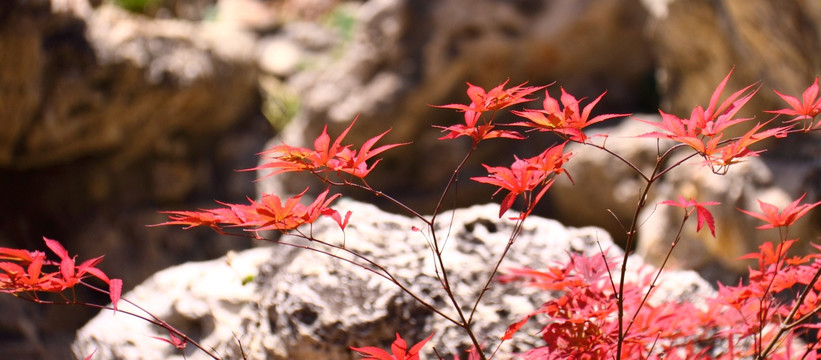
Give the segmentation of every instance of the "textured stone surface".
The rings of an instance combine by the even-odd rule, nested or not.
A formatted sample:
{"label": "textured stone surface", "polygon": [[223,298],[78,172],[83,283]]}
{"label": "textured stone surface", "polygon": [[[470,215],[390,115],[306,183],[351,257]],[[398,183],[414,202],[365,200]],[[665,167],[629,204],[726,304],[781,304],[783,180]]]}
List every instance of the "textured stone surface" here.
{"label": "textured stone surface", "polygon": [[141,18],[107,4],[93,11],[79,1],[56,2],[52,14],[48,2],[20,2],[12,16],[15,20],[4,24],[0,30],[5,55],[0,60],[4,81],[0,98],[0,114],[7,125],[0,129],[0,166],[8,168],[39,168],[87,157],[116,155],[123,163],[148,153],[156,139],[180,131],[203,135],[226,130],[246,113],[255,100],[254,41],[249,34],[208,23],[191,23],[173,20],[158,21]]}
{"label": "textured stone surface", "polygon": [[[0,246],[43,250],[42,235],[57,239],[82,260],[106,254],[101,269],[132,286],[159,269],[188,260],[214,258],[233,248],[249,246],[249,241],[215,242],[213,234],[180,234],[144,227],[161,219],[158,210],[212,205],[214,199],[237,201],[254,192],[252,173],[235,173],[235,169],[253,167],[256,153],[272,132],[260,114],[254,39],[253,35],[214,23],[197,23],[175,20],[153,20],[122,11],[107,2],[94,9],[86,0],[21,1],[11,0],[0,2],[0,173]],[[75,330],[95,314],[91,308],[38,306],[6,295],[0,298],[0,347],[4,358],[29,359],[68,359],[67,348]],[[98,302],[91,294],[80,292],[77,296]]]}
{"label": "textured stone surface", "polygon": [[[350,359],[353,353],[346,347],[371,345],[388,347],[397,331],[409,339],[422,339],[432,332],[436,333],[431,344],[444,353],[466,346],[468,341],[461,332],[417,303],[391,283],[359,268],[324,255],[275,245],[247,251],[209,262],[187,264],[160,272],[124,296],[196,337],[205,347],[212,347],[225,358],[236,358],[240,353],[234,336],[239,337],[248,359]],[[451,316],[453,312],[435,276],[426,237],[412,229],[419,221],[383,212],[370,205],[347,201],[339,203],[338,208],[355,211],[344,239],[336,224],[317,225],[312,229],[316,238],[333,243],[345,242],[347,247],[374,260],[394,274],[401,283]],[[507,242],[513,227],[513,221],[498,219],[498,205],[483,205],[455,211],[450,226],[442,220],[438,229],[439,237],[449,233],[444,257],[455,294],[461,302],[469,302],[481,287],[491,266]],[[537,268],[556,261],[566,261],[568,252],[581,252],[600,257],[599,244],[615,255],[620,253],[605,232],[596,228],[568,228],[552,220],[531,216],[502,266],[506,268],[524,265]],[[171,346],[150,337],[164,334],[144,322],[121,314],[102,313],[79,332],[73,348],[76,355],[88,354],[94,347],[105,359],[182,359]],[[477,336],[489,339],[499,338],[508,325],[546,300],[546,294],[498,284],[491,287],[477,311],[475,320]],[[670,272],[657,294],[679,299],[711,292],[709,285],[692,272]],[[502,347],[504,353],[530,348],[539,337],[522,336]],[[187,359],[201,359],[203,354],[186,351]],[[528,324],[523,331],[536,333],[538,324]],[[242,286],[242,278],[253,275],[256,281]],[[335,255],[350,258],[347,254],[334,250]],[[634,266],[641,263],[640,258],[632,258]],[[121,309],[132,309],[123,303]],[[286,236],[283,240],[296,241]]]}
{"label": "textured stone surface", "polygon": [[821,25],[817,21],[821,16],[821,5],[814,1],[720,0],[641,0],[653,16],[649,26],[655,55],[659,63],[662,107],[679,115],[689,114],[692,108],[707,101],[718,83],[732,67],[736,70],[728,87],[737,88],[761,81],[761,100],[749,105],[751,114],[779,107],[783,104],[771,90],[776,89],[783,93],[798,94],[806,88],[821,69]]}

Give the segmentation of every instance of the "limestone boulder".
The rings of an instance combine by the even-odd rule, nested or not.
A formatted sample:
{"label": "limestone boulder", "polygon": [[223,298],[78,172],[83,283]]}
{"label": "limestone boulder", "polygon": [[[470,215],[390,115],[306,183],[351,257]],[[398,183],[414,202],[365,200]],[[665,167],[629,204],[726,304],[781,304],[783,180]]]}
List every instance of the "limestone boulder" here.
{"label": "limestone boulder", "polygon": [[[124,297],[169,322],[224,358],[238,358],[242,352],[250,359],[349,359],[353,356],[348,346],[389,346],[397,332],[407,339],[420,340],[434,331],[434,337],[425,354],[431,358],[434,345],[443,355],[464,348],[470,344],[462,332],[415,301],[394,284],[340,258],[367,265],[337,249],[329,255],[279,245],[231,254],[209,262],[186,264],[159,272]],[[418,220],[383,212],[371,205],[342,200],[337,208],[352,210],[354,214],[344,236],[335,224],[324,223],[313,227],[312,234],[323,241],[346,246],[381,265],[404,286],[450,316],[455,314],[436,276],[426,235],[412,228],[421,225]],[[444,217],[437,230],[440,236],[448,234],[443,255],[454,293],[461,303],[472,303],[513,230],[513,221],[498,218],[498,205],[483,205],[458,210]],[[534,216],[529,218],[501,268],[528,266],[538,268],[559,261],[566,261],[570,252],[601,256],[599,245],[613,255],[622,253],[605,232],[597,228],[568,228],[555,221]],[[168,344],[151,338],[167,336],[162,330],[126,314],[103,312],[78,332],[73,348],[76,357],[95,350],[105,359],[182,359],[183,355]],[[492,347],[510,324],[548,299],[549,294],[507,285],[493,284],[476,311],[474,331]],[[710,286],[693,272],[669,272],[657,293],[672,299],[692,299],[712,292]],[[523,336],[504,344],[499,356],[537,346],[539,336]],[[188,346],[184,356],[188,359],[203,359],[203,355]],[[286,236],[279,240],[306,246],[318,245]],[[536,334],[539,325],[531,322],[522,331]],[[127,311],[137,311],[121,301],[120,308]],[[633,257],[630,263],[640,267],[642,259]]]}

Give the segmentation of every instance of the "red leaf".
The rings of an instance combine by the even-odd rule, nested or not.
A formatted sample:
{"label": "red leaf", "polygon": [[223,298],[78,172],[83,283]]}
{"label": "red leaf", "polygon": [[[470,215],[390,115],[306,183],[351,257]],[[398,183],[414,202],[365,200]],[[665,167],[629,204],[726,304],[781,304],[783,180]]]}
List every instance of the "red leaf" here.
{"label": "red leaf", "polygon": [[715,238],[715,222],[713,217],[711,213],[707,209],[702,206],[696,206],[697,218],[697,231],[700,231],[705,222],[706,223],[712,234]]}
{"label": "red leaf", "polygon": [[112,306],[115,312],[118,310],[118,302],[120,298],[122,290],[123,283],[121,279],[111,279],[109,283],[109,296],[112,302]]}
{"label": "red leaf", "polygon": [[27,250],[21,249],[15,249],[3,247],[0,247],[0,260],[8,260],[24,262],[29,262],[33,261],[31,253]]}
{"label": "red leaf", "polygon": [[530,319],[531,315],[527,315],[526,317],[519,321],[509,326],[505,333],[501,339],[503,341],[512,339],[513,335]]}
{"label": "red leaf", "polygon": [[91,360],[91,359],[96,352],[97,349],[95,348],[92,352],[91,354],[84,358],[84,360]]}
{"label": "red leaf", "polygon": [[[677,201],[668,200],[660,202],[659,204],[668,205],[684,208],[692,207],[695,209],[697,216],[697,231],[700,231],[704,224],[706,223],[712,234],[715,238],[715,223],[712,215],[704,206],[716,205],[720,203],[711,201],[705,202],[698,202],[693,199],[686,199],[680,195]],[[692,210],[691,210],[686,213],[691,214]]]}
{"label": "red leaf", "polygon": [[471,101],[471,105],[455,104],[442,105],[435,107],[444,108],[450,108],[465,111],[471,111],[482,112],[498,110],[520,103],[532,101],[532,100],[524,97],[548,86],[530,87],[524,87],[525,83],[507,89],[503,89],[510,79],[486,92],[483,88],[467,82],[468,87],[467,94]]}
{"label": "red leaf", "polygon": [[166,342],[172,345],[176,348],[181,350],[185,348],[187,344],[185,340],[177,337],[170,330],[169,333],[170,340],[168,339],[163,338],[159,337],[152,337],[152,338]]}
{"label": "red leaf", "polygon": [[43,237],[43,239],[48,247],[62,260],[68,259],[71,260],[70,256],[66,249],[57,241]]}
{"label": "red leaf", "polygon": [[434,334],[435,333],[431,333],[427,338],[421,341],[412,347],[408,353],[407,356],[408,359],[418,359],[418,354],[427,342],[431,339]]}
{"label": "red leaf", "polygon": [[806,192],[803,196],[792,202],[779,212],[779,208],[774,205],[758,200],[761,211],[761,213],[752,212],[739,209],[738,210],[746,214],[757,218],[763,221],[767,222],[767,224],[757,227],[759,229],[764,229],[780,227],[788,227],[816,206],[821,205],[821,201],[815,203],[798,205],[801,201],[806,196]]}
{"label": "red leaf", "polygon": [[392,354],[393,352],[393,357],[397,359],[402,360],[406,359],[407,344],[405,340],[401,338],[397,332],[396,334],[396,340],[392,343],[391,348]]}
{"label": "red leaf", "polygon": [[369,356],[364,360],[416,360],[420,359],[418,354],[427,342],[433,337],[433,332],[425,339],[415,345],[407,352],[407,342],[397,333],[396,335],[396,339],[391,346],[392,355],[386,351],[376,347],[361,347],[363,348],[350,347],[350,349],[358,352],[362,355]]}
{"label": "red leaf", "polygon": [[45,237],[42,237],[48,247],[61,259],[60,264],[60,268],[63,279],[66,283],[66,286],[71,287],[79,280],[75,272],[75,263],[73,259],[62,245],[58,241],[49,239]]}

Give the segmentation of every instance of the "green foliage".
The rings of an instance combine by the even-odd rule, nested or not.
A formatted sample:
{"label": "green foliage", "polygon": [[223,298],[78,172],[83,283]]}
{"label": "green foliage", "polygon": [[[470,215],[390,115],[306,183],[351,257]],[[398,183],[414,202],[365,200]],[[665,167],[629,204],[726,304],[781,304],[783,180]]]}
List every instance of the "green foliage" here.
{"label": "green foliage", "polygon": [[145,13],[149,9],[156,4],[160,3],[160,0],[113,0],[114,4],[134,13]]}
{"label": "green foliage", "polygon": [[300,108],[300,104],[299,97],[282,83],[275,79],[270,79],[270,81],[263,81],[262,86],[264,95],[262,110],[263,114],[274,129],[278,131],[282,130],[296,115]]}

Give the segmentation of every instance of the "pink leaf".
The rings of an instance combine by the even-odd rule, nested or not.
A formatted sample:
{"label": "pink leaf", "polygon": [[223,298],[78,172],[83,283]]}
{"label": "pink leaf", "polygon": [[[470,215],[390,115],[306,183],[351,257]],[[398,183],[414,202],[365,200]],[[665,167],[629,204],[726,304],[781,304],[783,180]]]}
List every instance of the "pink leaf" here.
{"label": "pink leaf", "polygon": [[123,283],[121,279],[111,279],[109,283],[109,294],[115,313],[118,309],[118,302],[121,296],[122,289]]}

